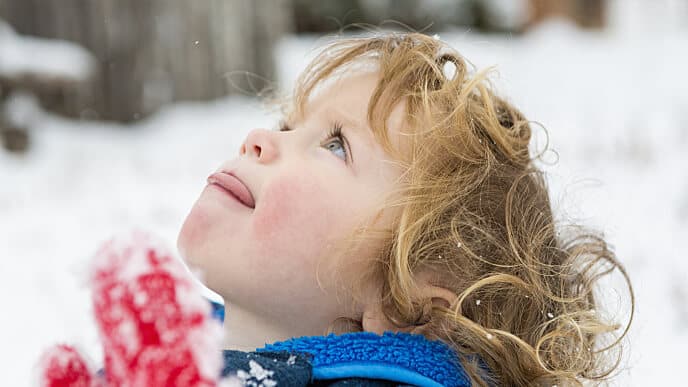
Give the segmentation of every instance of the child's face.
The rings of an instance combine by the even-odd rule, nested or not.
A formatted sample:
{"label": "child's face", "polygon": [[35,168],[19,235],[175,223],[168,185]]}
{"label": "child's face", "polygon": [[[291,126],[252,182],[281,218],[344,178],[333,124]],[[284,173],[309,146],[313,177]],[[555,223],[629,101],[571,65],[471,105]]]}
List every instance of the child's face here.
{"label": "child's face", "polygon": [[[205,284],[225,298],[230,313],[233,305],[279,322],[286,329],[291,329],[296,334],[320,334],[337,317],[359,318],[361,305],[354,306],[335,291],[361,274],[382,247],[381,241],[367,241],[357,250],[347,249],[335,251],[336,242],[352,231],[361,219],[368,219],[376,229],[389,227],[398,214],[387,212],[374,219],[383,197],[395,187],[402,170],[391,163],[380,145],[376,143],[366,118],[368,102],[377,81],[377,73],[366,73],[344,78],[330,85],[311,98],[303,117],[288,123],[290,131],[256,129],[250,132],[236,157],[222,164],[218,170],[232,170],[246,185],[255,199],[255,208],[246,207],[213,186],[206,186],[184,222],[178,240],[179,251],[193,269],[200,270]],[[403,105],[399,104],[388,120],[391,143],[399,148],[399,133],[403,120]],[[335,123],[340,123],[350,147],[326,136]]]}

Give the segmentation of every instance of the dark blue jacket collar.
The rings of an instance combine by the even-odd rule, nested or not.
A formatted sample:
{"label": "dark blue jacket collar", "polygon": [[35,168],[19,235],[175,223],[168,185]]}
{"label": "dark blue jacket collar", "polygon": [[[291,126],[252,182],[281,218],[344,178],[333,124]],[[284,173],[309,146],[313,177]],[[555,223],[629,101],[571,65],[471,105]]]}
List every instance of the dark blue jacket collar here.
{"label": "dark blue jacket collar", "polygon": [[380,379],[401,383],[427,387],[447,386],[451,387],[470,386],[469,378],[458,360],[457,354],[447,345],[440,341],[429,341],[423,335],[387,332],[381,335],[369,332],[357,332],[338,335],[300,337],[267,345],[257,350],[258,353],[283,351],[309,354],[312,367],[312,379],[323,380],[347,378],[357,378]]}

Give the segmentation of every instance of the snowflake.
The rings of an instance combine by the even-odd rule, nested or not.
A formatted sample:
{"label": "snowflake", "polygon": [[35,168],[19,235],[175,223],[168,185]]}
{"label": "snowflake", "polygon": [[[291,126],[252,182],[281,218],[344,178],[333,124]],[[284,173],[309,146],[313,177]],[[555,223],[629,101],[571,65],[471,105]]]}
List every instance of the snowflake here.
{"label": "snowflake", "polygon": [[273,387],[277,385],[277,381],[271,379],[275,371],[268,370],[264,368],[257,362],[250,359],[249,364],[250,369],[249,372],[242,370],[237,370],[237,377],[242,381],[244,386],[253,387]]}

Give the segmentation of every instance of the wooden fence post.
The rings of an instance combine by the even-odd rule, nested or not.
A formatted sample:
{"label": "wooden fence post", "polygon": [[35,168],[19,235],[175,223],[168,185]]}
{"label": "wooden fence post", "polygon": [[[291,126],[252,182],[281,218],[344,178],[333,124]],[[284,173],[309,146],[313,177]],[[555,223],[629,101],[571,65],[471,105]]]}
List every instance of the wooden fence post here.
{"label": "wooden fence post", "polygon": [[[73,41],[91,51],[97,60],[97,73],[93,81],[65,94],[64,99],[52,109],[71,116],[123,121],[135,120],[148,115],[167,103],[183,100],[207,100],[233,93],[260,89],[267,85],[262,79],[274,79],[276,73],[272,56],[273,47],[278,38],[292,28],[292,15],[289,0],[19,0],[0,0],[0,16],[16,29],[18,33]],[[244,71],[258,76],[241,76]]]}

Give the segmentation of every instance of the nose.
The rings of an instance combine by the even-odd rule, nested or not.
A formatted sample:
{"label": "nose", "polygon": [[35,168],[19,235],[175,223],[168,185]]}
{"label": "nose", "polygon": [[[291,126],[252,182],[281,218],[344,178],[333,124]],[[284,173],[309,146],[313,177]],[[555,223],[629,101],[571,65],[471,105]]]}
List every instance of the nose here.
{"label": "nose", "polygon": [[241,155],[245,155],[248,157],[255,157],[259,163],[268,163],[275,159],[278,154],[276,145],[270,131],[265,129],[252,129],[249,133],[240,148],[239,153]]}

